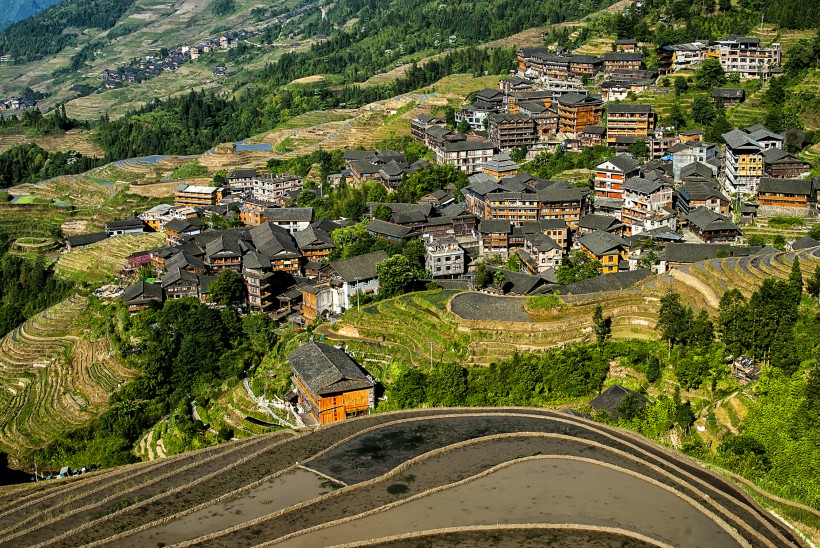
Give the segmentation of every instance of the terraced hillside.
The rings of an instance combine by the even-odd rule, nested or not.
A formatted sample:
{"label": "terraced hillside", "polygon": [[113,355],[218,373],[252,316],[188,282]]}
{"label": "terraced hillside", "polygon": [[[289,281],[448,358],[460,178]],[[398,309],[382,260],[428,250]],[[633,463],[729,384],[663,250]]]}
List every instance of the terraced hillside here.
{"label": "terraced hillside", "polygon": [[[513,545],[525,538],[533,545],[577,546],[581,537],[596,546],[636,545],[761,546],[802,546],[802,539],[737,486],[683,456],[668,451],[635,434],[549,409],[506,408],[502,409],[431,409],[378,414],[337,423],[313,432],[268,434],[178,456],[80,477],[0,491],[0,546],[74,546],[80,544],[131,546],[248,546],[275,543],[290,546],[314,546],[366,542],[370,545],[415,546],[422,540],[428,543],[478,541]],[[793,506],[780,506],[782,514],[795,510]]]}
{"label": "terraced hillside", "polygon": [[109,344],[106,340],[92,340],[84,336],[84,327],[91,316],[86,296],[75,295],[28,320],[0,341],[0,449],[14,455],[21,451],[43,446],[65,432],[84,424],[107,402],[111,392],[129,377],[129,372],[112,354]]}
{"label": "terraced hillside", "polygon": [[120,272],[126,263],[126,257],[135,252],[151,249],[160,245],[164,242],[164,235],[160,233],[147,233],[139,235],[130,235],[107,239],[92,245],[60,255],[55,266],[56,273],[62,277],[73,280],[94,283],[98,283],[108,280]]}
{"label": "terraced hillside", "polygon": [[[695,308],[716,312],[723,292],[736,287],[748,297],[766,277],[787,278],[796,253],[778,252],[750,257],[716,259],[679,267],[662,276],[653,276],[628,289],[560,296],[566,305],[543,313],[527,312],[525,297],[503,297],[477,293],[459,293],[451,290],[411,294],[380,302],[346,314],[343,321],[333,325],[325,324],[318,327],[316,333],[333,341],[343,342],[360,354],[367,366],[379,371],[395,361],[424,365],[429,359],[474,364],[487,364],[507,358],[515,350],[538,350],[592,338],[592,316],[595,306],[602,305],[604,313],[613,317],[613,338],[656,338],[654,329],[662,295],[669,290],[676,290]],[[820,262],[820,247],[798,252],[804,274],[807,279]]]}

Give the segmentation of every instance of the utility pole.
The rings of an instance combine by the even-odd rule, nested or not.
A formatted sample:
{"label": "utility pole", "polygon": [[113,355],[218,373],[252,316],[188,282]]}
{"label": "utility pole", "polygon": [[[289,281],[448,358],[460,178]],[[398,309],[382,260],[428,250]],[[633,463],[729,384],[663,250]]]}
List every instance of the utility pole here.
{"label": "utility pole", "polygon": [[359,284],[359,280],[360,279],[356,278],[356,286],[357,306],[357,313],[360,313],[360,295]]}

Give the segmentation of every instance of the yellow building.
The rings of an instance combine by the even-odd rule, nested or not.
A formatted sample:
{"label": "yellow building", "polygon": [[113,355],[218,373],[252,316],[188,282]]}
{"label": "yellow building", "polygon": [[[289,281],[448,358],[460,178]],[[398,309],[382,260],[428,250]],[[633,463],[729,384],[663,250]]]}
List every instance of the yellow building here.
{"label": "yellow building", "polygon": [[618,273],[620,269],[620,263],[628,258],[629,248],[628,242],[621,238],[612,234],[603,231],[597,230],[580,238],[579,242],[582,250],[591,258],[600,262],[602,267],[602,274]]}

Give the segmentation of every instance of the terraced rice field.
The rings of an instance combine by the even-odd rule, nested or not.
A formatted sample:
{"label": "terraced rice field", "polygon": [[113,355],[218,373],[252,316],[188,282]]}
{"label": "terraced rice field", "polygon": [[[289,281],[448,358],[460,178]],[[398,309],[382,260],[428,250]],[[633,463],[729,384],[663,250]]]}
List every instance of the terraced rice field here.
{"label": "terraced rice field", "polygon": [[108,399],[110,393],[129,377],[129,371],[114,357],[107,341],[83,338],[84,327],[90,316],[87,297],[75,295],[33,317],[4,337],[0,343],[0,448],[14,455],[19,451],[43,446],[66,431],[86,423]]}
{"label": "terraced rice field", "polygon": [[[350,310],[341,322],[318,326],[316,333],[334,342],[342,342],[360,356],[367,368],[390,375],[385,365],[397,361],[423,366],[429,362],[431,354],[434,361],[453,361],[473,365],[484,365],[507,358],[514,350],[531,351],[560,346],[566,343],[592,339],[592,316],[596,305],[602,305],[605,314],[613,316],[613,338],[654,338],[660,299],[667,290],[675,290],[697,310],[716,312],[722,295],[727,289],[738,288],[748,297],[766,277],[787,278],[795,253],[778,252],[773,254],[739,258],[716,259],[679,267],[662,276],[653,276],[628,289],[578,295],[561,295],[567,306],[537,314],[528,313],[525,308],[527,297],[504,297],[447,290],[406,295],[367,306],[360,311]],[[805,277],[809,277],[820,262],[820,248],[798,252]]]}
{"label": "terraced rice field", "polygon": [[721,546],[801,546],[794,532],[771,515],[741,489],[680,454],[671,453],[638,435],[552,410],[509,408],[501,409],[431,409],[378,414],[340,422],[312,432],[267,434],[178,456],[75,478],[0,492],[0,546],[72,546],[91,543],[98,546],[252,546],[273,543],[291,546],[316,546],[363,541],[369,545],[414,546],[421,540],[437,545],[476,537],[509,547],[524,537],[563,546],[676,545]]}
{"label": "terraced rice field", "polygon": [[62,277],[73,280],[91,283],[99,283],[110,279],[119,274],[126,263],[126,257],[134,252],[147,250],[162,245],[164,238],[162,233],[147,233],[139,235],[129,235],[110,238],[83,248],[60,255],[55,266],[56,273]]}

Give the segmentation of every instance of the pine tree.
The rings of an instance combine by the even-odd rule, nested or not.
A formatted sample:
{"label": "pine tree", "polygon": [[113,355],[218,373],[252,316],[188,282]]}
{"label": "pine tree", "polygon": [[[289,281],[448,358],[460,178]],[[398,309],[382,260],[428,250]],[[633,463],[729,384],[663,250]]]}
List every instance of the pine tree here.
{"label": "pine tree", "polygon": [[601,346],[611,337],[611,333],[612,317],[610,316],[603,317],[603,309],[601,305],[596,305],[593,317],[593,328],[598,345]]}

